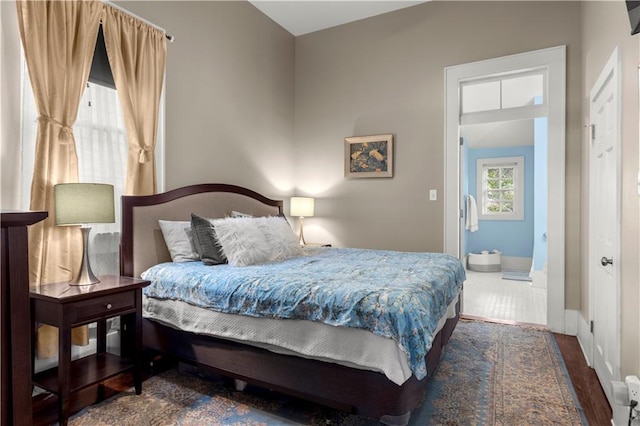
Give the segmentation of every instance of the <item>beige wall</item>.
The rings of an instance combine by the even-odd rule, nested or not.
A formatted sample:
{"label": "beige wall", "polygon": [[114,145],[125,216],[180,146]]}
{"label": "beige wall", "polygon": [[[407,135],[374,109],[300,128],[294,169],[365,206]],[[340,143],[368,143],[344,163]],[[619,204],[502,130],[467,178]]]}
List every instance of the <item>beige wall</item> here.
{"label": "beige wall", "polygon": [[191,2],[179,1],[138,2],[117,2],[121,6],[165,29],[167,33],[176,37],[176,41],[168,45],[168,57],[166,79],[166,189],[204,182],[224,182],[249,187],[268,196],[275,197],[290,193],[293,187],[294,150],[293,145],[293,103],[294,37],[260,12],[248,2]]}
{"label": "beige wall", "polygon": [[[422,5],[296,38],[296,102],[295,137],[297,153],[296,181],[300,190],[317,196],[318,217],[307,221],[305,228],[307,239],[333,242],[338,245],[388,249],[439,251],[443,250],[444,204],[444,67],[550,47],[567,45],[567,62],[566,231],[566,308],[579,309],[579,231],[580,183],[580,108],[581,104],[579,2],[430,2]],[[391,179],[345,180],[343,176],[343,137],[368,134],[394,133],[396,139],[395,160],[395,176]],[[438,201],[429,201],[429,189],[438,189]]]}
{"label": "beige wall", "polygon": [[[582,3],[582,48],[583,90],[582,111],[584,123],[589,123],[589,97],[591,89],[607,61],[617,45],[622,61],[622,135],[621,158],[622,163],[621,214],[621,256],[620,260],[621,304],[621,375],[640,374],[640,272],[638,261],[638,254],[640,250],[640,227],[639,212],[640,198],[637,191],[637,185],[639,162],[639,135],[638,130],[639,112],[638,69],[639,63],[640,36],[630,36],[630,27],[624,2],[595,2],[591,1]],[[588,194],[589,160],[588,137],[583,137],[582,174],[582,192],[581,227],[583,235],[588,235]],[[581,315],[588,320],[589,300],[588,248],[586,239],[582,241],[581,272]]]}

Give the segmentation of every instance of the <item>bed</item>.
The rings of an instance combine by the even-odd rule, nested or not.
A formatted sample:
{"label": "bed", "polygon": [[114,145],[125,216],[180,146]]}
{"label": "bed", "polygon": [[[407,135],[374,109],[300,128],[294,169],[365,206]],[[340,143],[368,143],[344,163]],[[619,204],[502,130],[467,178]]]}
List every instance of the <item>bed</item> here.
{"label": "bed", "polygon": [[[408,423],[412,411],[420,402],[429,377],[434,371],[459,318],[461,288],[465,270],[457,259],[441,254],[404,253],[332,248],[304,248],[302,254],[262,265],[236,266],[225,264],[207,267],[199,262],[173,263],[159,221],[189,221],[192,213],[209,220],[228,217],[231,213],[261,218],[283,217],[283,201],[269,199],[249,189],[227,184],[200,184],[148,196],[123,196],[122,204],[121,274],[126,276],[145,277],[154,283],[145,290],[143,330],[143,344],[145,348],[230,377],[332,407],[374,418],[385,424],[399,425]],[[427,282],[437,275],[439,284],[430,282],[427,287],[435,287],[437,318],[420,314],[405,315],[402,319],[383,319],[384,314],[400,304],[388,302],[405,297],[396,286],[371,302],[366,320],[356,320],[351,308],[334,314],[335,308],[308,308],[329,297],[317,289],[327,287],[332,298],[347,306],[345,300],[353,296],[357,302],[349,306],[363,305],[360,301],[369,298],[368,288],[357,284],[354,277],[367,275],[373,264],[383,264],[390,280],[396,275]],[[223,273],[234,277],[254,274],[255,287],[269,288],[269,295],[286,288],[297,297],[294,309],[277,309],[253,288],[238,304],[228,303],[245,284],[235,284],[222,296],[200,286],[201,275],[214,275],[213,281],[229,280]],[[302,311],[324,317],[322,321],[310,321],[301,315]],[[407,299],[421,299],[423,286],[411,291]],[[404,327],[413,330],[413,336],[401,337],[394,334]],[[360,266],[346,267],[340,264],[346,257]],[[223,313],[216,304],[222,300],[231,308]],[[401,306],[397,311],[420,312],[424,308],[408,309]],[[288,272],[291,277],[288,286],[280,285]],[[417,266],[419,262],[433,264],[428,268]],[[175,281],[162,285],[165,278]]]}

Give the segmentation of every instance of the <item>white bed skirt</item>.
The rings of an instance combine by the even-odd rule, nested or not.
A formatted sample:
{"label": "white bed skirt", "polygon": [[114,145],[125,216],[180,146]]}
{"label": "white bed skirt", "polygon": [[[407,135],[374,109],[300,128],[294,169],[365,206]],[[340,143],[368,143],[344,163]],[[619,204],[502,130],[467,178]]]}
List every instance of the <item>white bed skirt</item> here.
{"label": "white bed skirt", "polygon": [[[333,326],[313,321],[260,318],[241,315],[221,313],[190,305],[184,302],[171,300],[161,300],[143,297],[143,316],[178,329],[194,333],[213,336],[240,342],[269,350],[276,353],[297,356],[334,363],[350,367],[381,372],[391,381],[400,385],[410,378],[412,374],[406,355],[393,339],[382,337],[362,329]],[[445,315],[439,322],[436,333],[443,327],[447,319],[455,317],[455,307],[458,301],[459,295],[449,306]]]}

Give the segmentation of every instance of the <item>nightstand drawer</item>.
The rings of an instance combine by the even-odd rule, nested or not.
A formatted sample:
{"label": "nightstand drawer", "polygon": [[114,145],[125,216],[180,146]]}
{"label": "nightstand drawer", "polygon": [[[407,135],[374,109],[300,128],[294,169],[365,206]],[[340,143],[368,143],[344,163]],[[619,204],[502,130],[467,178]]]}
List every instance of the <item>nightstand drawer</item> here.
{"label": "nightstand drawer", "polygon": [[111,312],[115,312],[135,308],[135,291],[129,291],[122,293],[114,294],[74,303],[74,307],[76,315],[76,321],[80,322],[97,318],[107,315]]}

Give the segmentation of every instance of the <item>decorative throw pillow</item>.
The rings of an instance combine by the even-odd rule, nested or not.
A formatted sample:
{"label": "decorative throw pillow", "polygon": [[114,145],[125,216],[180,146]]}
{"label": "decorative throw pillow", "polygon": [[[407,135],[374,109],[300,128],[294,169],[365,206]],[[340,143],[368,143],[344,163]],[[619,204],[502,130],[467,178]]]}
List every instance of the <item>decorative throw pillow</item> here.
{"label": "decorative throw pillow", "polygon": [[223,252],[231,265],[238,266],[243,266],[259,264],[271,261],[277,261],[303,255],[303,251],[294,232],[283,217],[244,217],[240,218],[232,218],[218,219],[213,221],[216,235]]}
{"label": "decorative throw pillow", "polygon": [[193,239],[196,250],[204,264],[209,265],[216,265],[226,263],[227,259],[222,252],[217,240],[215,230],[212,222],[207,219],[198,216],[192,213],[191,216],[191,228],[193,235]]}
{"label": "decorative throw pillow", "polygon": [[191,223],[188,221],[176,221],[158,220],[166,244],[173,262],[184,262],[200,260],[200,257],[193,246],[193,241],[188,237],[191,229]]}
{"label": "decorative throw pillow", "polygon": [[266,240],[271,252],[270,260],[282,260],[303,255],[303,249],[299,242],[298,238],[293,231],[291,227],[284,217],[275,216],[269,217],[261,217],[255,219],[265,236]]}
{"label": "decorative throw pillow", "polygon": [[254,218],[225,218],[213,220],[213,224],[218,241],[226,258],[231,265],[238,266],[246,266],[264,263],[270,260],[270,251],[264,233],[258,226]]}

